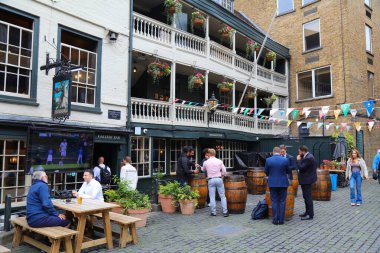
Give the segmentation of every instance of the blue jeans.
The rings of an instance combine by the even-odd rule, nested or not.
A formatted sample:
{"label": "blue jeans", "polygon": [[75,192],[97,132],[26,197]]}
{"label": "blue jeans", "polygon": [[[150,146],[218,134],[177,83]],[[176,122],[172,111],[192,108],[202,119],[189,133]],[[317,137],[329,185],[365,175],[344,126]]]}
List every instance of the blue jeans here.
{"label": "blue jeans", "polygon": [[[350,195],[351,203],[355,203],[362,204],[362,200],[361,187],[362,180],[360,172],[353,172],[350,179]],[[355,198],[355,183],[356,185],[357,198]]]}
{"label": "blue jeans", "polygon": [[213,178],[208,180],[208,186],[210,201],[211,214],[216,214],[216,207],[215,194],[217,189],[219,195],[221,199],[221,203],[223,211],[224,214],[228,212],[227,205],[227,201],[225,195],[225,191],[223,181],[221,178]]}

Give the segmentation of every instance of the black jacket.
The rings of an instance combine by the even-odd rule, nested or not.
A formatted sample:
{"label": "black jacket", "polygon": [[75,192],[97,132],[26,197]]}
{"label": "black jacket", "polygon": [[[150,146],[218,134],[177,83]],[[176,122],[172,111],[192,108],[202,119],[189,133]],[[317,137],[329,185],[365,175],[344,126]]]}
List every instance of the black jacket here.
{"label": "black jacket", "polygon": [[317,165],[314,157],[311,153],[307,153],[304,158],[300,159],[302,160],[297,160],[297,164],[299,171],[299,184],[302,185],[312,184],[317,181]]}
{"label": "black jacket", "polygon": [[189,174],[193,174],[193,172],[191,169],[191,167],[195,167],[195,164],[189,160],[189,159],[186,154],[181,154],[179,158],[178,157],[176,172],[176,176],[178,180],[183,180],[187,181],[188,177]]}

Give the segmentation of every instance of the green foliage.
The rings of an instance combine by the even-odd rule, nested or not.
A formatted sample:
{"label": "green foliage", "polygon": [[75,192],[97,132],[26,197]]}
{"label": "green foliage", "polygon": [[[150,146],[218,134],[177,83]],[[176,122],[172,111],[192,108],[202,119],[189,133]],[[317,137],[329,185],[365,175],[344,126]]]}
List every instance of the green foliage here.
{"label": "green foliage", "polygon": [[264,102],[266,103],[268,108],[276,101],[278,97],[274,94],[272,94],[271,97],[265,98],[263,98]]}
{"label": "green foliage", "polygon": [[[342,133],[344,134],[347,144],[348,154],[348,156],[351,156],[352,150],[356,148],[356,146],[354,138],[350,133],[346,132]],[[334,138],[335,144],[337,140],[340,133],[340,131],[336,131],[332,134],[332,138]]]}
{"label": "green foliage", "polygon": [[176,197],[177,200],[187,200],[198,199],[200,195],[199,194],[198,190],[192,190],[190,186],[186,184],[186,185],[183,186],[179,188],[178,192],[175,197]]}
{"label": "green foliage", "polygon": [[109,202],[118,202],[118,201],[120,197],[117,191],[115,190],[109,189],[104,192],[104,196],[106,197],[106,201]]}
{"label": "green foliage", "polygon": [[120,202],[121,206],[125,208],[126,213],[129,209],[138,210],[149,208],[150,210],[151,206],[149,196],[140,192],[136,190],[129,190],[126,197],[121,199],[120,198]]}
{"label": "green foliage", "polygon": [[166,196],[171,195],[174,197],[178,194],[180,188],[180,184],[176,181],[172,181],[174,182],[170,182],[165,185],[161,185],[160,184],[158,193]]}
{"label": "green foliage", "polygon": [[[167,13],[167,22],[173,22],[173,15],[182,12],[182,5],[180,1],[178,0],[165,0],[164,3],[165,8]],[[174,13],[171,13],[170,10],[172,8],[174,8]]]}
{"label": "green foliage", "polygon": [[197,19],[201,20],[203,21],[202,28],[205,33],[206,31],[206,18],[203,14],[198,11],[194,11],[196,12],[192,12],[191,25],[191,30],[193,34],[194,32],[194,20]]}

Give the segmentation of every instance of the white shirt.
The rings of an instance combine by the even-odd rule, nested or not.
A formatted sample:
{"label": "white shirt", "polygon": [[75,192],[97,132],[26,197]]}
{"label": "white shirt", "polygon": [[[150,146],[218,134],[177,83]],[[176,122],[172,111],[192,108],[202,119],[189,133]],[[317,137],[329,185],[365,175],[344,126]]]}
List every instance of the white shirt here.
{"label": "white shirt", "polygon": [[[101,180],[100,171],[99,167],[102,167],[100,168],[104,169],[106,165],[104,164],[99,164],[99,165],[94,167],[93,171],[94,175],[94,178],[99,181]],[[107,169],[111,175],[111,171],[109,167],[107,165]]]}
{"label": "white shirt", "polygon": [[103,192],[102,191],[102,187],[100,183],[94,179],[92,179],[89,183],[85,182],[84,182],[79,191],[78,194],[83,198],[98,200],[104,202]]}
{"label": "white shirt", "polygon": [[120,180],[123,181],[128,181],[128,185],[129,185],[131,189],[135,190],[137,186],[138,178],[137,169],[130,164],[126,164],[121,168],[120,175]]}

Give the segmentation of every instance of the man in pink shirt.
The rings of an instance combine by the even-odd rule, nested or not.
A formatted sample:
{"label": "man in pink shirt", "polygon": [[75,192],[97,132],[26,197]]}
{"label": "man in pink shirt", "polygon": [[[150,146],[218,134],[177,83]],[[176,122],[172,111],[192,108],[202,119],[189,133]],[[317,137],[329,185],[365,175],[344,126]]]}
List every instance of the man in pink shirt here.
{"label": "man in pink shirt", "polygon": [[202,171],[207,171],[208,183],[208,187],[210,199],[211,216],[216,216],[216,209],[215,194],[217,190],[221,199],[222,208],[224,217],[228,217],[229,215],[227,207],[227,201],[225,195],[225,191],[222,177],[227,174],[226,169],[222,161],[215,157],[216,152],[215,149],[208,149],[208,154],[209,158],[203,164]]}

